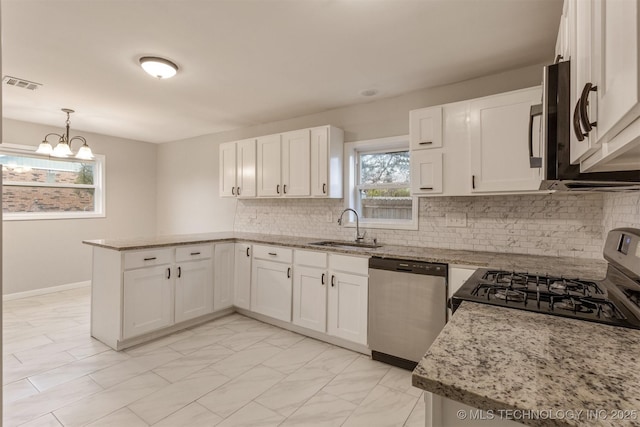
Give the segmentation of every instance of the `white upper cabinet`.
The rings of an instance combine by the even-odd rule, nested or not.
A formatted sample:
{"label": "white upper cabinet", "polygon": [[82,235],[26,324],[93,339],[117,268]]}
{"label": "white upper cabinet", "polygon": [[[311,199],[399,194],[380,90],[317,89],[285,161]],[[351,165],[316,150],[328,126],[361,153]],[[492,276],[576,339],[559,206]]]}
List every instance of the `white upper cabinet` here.
{"label": "white upper cabinet", "polygon": [[342,178],[342,159],[344,134],[342,130],[331,126],[325,126],[311,129],[311,191],[313,197],[338,198],[342,198],[342,191],[343,187]]}
{"label": "white upper cabinet", "polygon": [[220,180],[219,184],[220,188],[219,192],[221,197],[255,197],[256,193],[256,142],[254,138],[241,141],[220,144],[219,155],[219,172]]}
{"label": "white upper cabinet", "polygon": [[640,2],[631,0],[566,0],[565,9],[569,11],[569,34],[572,65],[572,117],[579,119],[579,130],[572,127],[571,146],[571,163],[580,163],[582,172],[622,170],[637,170],[640,155]]}
{"label": "white upper cabinet", "polygon": [[235,197],[236,181],[236,143],[233,142],[220,144],[219,153],[219,195],[222,197]]}
{"label": "white upper cabinet", "polygon": [[310,174],[311,151],[310,146],[310,129],[305,129],[297,131],[288,132],[281,135],[282,153],[282,195],[291,197],[295,196],[302,197],[311,195]]}
{"label": "white upper cabinet", "polygon": [[257,196],[280,196],[282,193],[281,176],[281,137],[279,134],[257,138]]}
{"label": "white upper cabinet", "polygon": [[440,151],[424,150],[411,152],[411,190],[413,195],[421,194],[442,193],[443,173],[442,174],[443,156]]}
{"label": "white upper cabinet", "polygon": [[[470,105],[470,128],[471,192],[535,191],[539,189],[541,180],[540,169],[532,169],[529,165],[529,114],[531,106],[541,102],[541,89],[537,87],[474,100]],[[539,126],[533,126],[534,154],[540,151]]]}
{"label": "white upper cabinet", "polygon": [[306,198],[310,197],[341,198],[343,185],[342,180],[343,131],[331,126],[309,128],[220,145],[220,197],[238,197],[243,198],[266,197],[285,197]]}
{"label": "white upper cabinet", "polygon": [[410,112],[410,149],[415,150],[429,148],[437,148],[442,147],[443,143],[442,138],[442,107],[438,106],[416,110]]}

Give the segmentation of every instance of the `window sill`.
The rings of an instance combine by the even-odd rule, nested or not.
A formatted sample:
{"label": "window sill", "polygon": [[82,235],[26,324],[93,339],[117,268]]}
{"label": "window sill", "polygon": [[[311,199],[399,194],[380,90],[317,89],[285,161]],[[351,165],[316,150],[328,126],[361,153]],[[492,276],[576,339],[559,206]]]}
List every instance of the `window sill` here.
{"label": "window sill", "polygon": [[68,212],[53,212],[51,213],[3,213],[2,217],[3,221],[21,221],[44,220],[78,219],[87,219],[106,218],[106,213],[90,213],[78,212],[74,213]]}
{"label": "window sill", "polygon": [[[417,220],[413,221],[401,222],[389,222],[382,220],[360,220],[359,225],[361,229],[378,229],[401,230],[418,230],[418,224]],[[343,225],[348,228],[356,228],[356,222],[348,222]]]}

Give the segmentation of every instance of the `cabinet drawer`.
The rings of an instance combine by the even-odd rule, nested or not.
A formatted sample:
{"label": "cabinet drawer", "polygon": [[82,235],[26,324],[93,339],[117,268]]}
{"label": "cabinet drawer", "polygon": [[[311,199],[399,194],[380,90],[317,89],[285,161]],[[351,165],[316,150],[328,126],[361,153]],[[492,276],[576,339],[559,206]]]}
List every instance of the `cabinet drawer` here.
{"label": "cabinet drawer", "polygon": [[213,246],[214,245],[209,244],[205,245],[197,245],[181,246],[176,248],[176,262],[180,262],[203,259],[212,258]]}
{"label": "cabinet drawer", "polygon": [[322,268],[327,268],[327,254],[322,252],[309,251],[303,250],[295,250],[295,265],[300,266],[304,266]]}
{"label": "cabinet drawer", "polygon": [[363,276],[368,276],[368,268],[369,258],[340,255],[334,254],[330,254],[329,262],[331,271],[340,271]]}
{"label": "cabinet drawer", "polygon": [[124,256],[124,269],[126,270],[144,267],[148,267],[153,266],[171,263],[173,260],[172,253],[173,249],[164,248],[160,249],[155,249],[138,251],[126,252]]}
{"label": "cabinet drawer", "polygon": [[290,249],[279,247],[258,245],[254,245],[253,250],[253,257],[259,259],[265,259],[280,262],[292,263],[292,249]]}

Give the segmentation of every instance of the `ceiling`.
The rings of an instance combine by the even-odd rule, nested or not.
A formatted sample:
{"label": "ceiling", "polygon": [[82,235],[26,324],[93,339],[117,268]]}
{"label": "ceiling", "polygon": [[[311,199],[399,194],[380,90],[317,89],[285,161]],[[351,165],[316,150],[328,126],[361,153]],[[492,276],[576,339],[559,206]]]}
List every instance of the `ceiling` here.
{"label": "ceiling", "polygon": [[[72,129],[158,143],[267,123],[459,81],[551,60],[562,6],[561,0],[157,0],[2,0],[2,74],[44,84],[34,91],[3,85],[3,117],[62,127],[65,117],[60,108],[73,108]],[[169,80],[156,80],[142,71],[137,60],[146,55],[167,57],[180,66],[179,75]],[[360,92],[371,88],[379,92],[373,97],[363,97]]]}

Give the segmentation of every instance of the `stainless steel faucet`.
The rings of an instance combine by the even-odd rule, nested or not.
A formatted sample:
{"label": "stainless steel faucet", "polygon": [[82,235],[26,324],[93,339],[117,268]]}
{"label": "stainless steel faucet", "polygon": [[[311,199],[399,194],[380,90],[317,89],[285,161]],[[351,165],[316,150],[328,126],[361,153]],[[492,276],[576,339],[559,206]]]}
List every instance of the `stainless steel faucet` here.
{"label": "stainless steel faucet", "polygon": [[339,225],[342,225],[342,220],[343,216],[346,212],[350,211],[354,213],[356,218],[356,236],[355,241],[361,243],[359,242],[363,242],[366,234],[366,230],[361,236],[359,228],[359,215],[357,211],[351,208],[348,208],[343,210],[337,222],[338,222]]}

